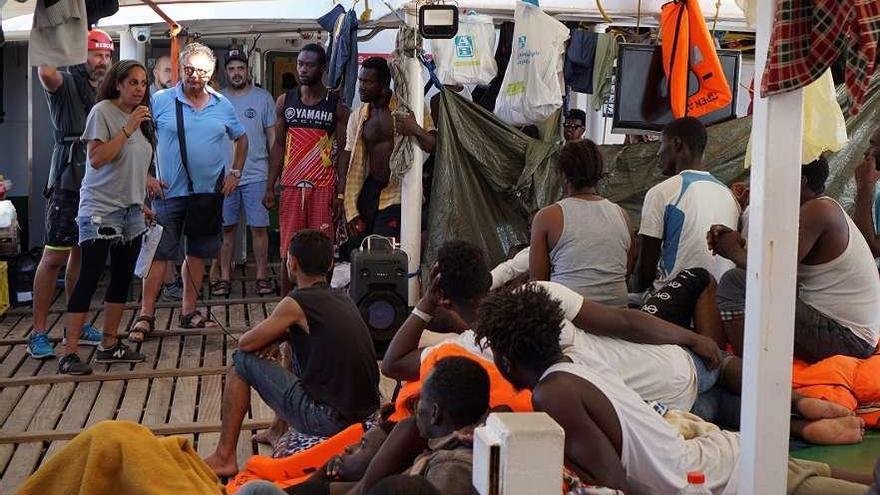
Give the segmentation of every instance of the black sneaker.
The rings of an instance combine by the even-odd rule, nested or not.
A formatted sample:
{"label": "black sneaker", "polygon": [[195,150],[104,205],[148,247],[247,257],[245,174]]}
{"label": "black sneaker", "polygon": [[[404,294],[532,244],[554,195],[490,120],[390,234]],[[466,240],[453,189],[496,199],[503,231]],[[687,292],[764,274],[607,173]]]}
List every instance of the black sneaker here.
{"label": "black sneaker", "polygon": [[145,361],[146,357],[142,354],[132,350],[119,340],[113,347],[106,349],[100,346],[97,348],[95,362],[103,364],[122,363],[136,363]]}
{"label": "black sneaker", "polygon": [[88,375],[92,373],[92,370],[88,364],[82,362],[78,354],[74,353],[75,354],[69,354],[61,358],[59,362],[59,372],[64,374],[77,375]]}

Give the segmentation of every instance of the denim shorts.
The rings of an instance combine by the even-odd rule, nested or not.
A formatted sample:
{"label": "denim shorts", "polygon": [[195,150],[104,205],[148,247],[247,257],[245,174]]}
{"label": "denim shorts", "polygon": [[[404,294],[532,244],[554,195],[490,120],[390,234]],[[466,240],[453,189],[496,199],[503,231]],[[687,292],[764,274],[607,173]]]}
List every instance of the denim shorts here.
{"label": "denim shorts", "polygon": [[304,434],[330,437],[341,431],[349,425],[333,407],[316,402],[307,393],[302,382],[297,375],[277,363],[262,359],[255,354],[236,350],[232,356],[234,369],[241,378],[257,391],[266,404],[299,432]]}
{"label": "denim shorts", "polygon": [[87,241],[100,239],[127,242],[143,234],[147,229],[145,218],[140,205],[133,205],[126,208],[117,210],[111,213],[103,215],[79,216],[75,219],[79,230],[79,245]]}
{"label": "denim shorts", "polygon": [[223,210],[223,223],[225,227],[230,227],[238,224],[243,207],[244,213],[247,226],[252,227],[267,227],[270,223],[268,210],[264,207],[262,203],[266,190],[266,181],[260,181],[238,186],[229,196],[224,199]]}
{"label": "denim shorts", "polygon": [[[183,227],[188,201],[186,196],[153,201],[153,208],[157,215],[157,222],[163,226],[162,238],[154,256],[154,261],[177,261],[181,246],[184,240]],[[185,251],[187,256],[204,259],[212,259],[217,257],[222,243],[222,235],[219,231],[216,235],[204,236],[186,236]]]}

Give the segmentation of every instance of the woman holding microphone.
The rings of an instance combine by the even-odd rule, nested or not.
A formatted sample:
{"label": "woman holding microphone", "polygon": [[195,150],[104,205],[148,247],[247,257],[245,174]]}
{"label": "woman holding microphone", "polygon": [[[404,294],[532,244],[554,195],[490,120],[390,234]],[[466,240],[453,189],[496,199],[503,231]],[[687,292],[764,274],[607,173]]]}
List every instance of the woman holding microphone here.
{"label": "woman holding microphone", "polygon": [[[65,322],[67,339],[64,343],[64,355],[59,363],[60,372],[78,375],[89,374],[93,370],[77,355],[77,341],[88,315],[89,306],[109,255],[111,276],[104,300],[104,336],[96,354],[96,363],[131,363],[145,360],[145,356],[127,347],[117,335],[128,294],[134,267],[141,247],[141,239],[153,214],[145,204],[149,171],[154,156],[155,130],[151,120],[147,73],[146,68],[137,61],[123,60],[111,66],[97,93],[97,102],[89,114],[82,139],[87,143],[87,166],[80,193],[80,203],[77,219],[82,257],[81,273],[68,304]],[[150,179],[150,193],[158,194],[160,187],[156,179]]]}

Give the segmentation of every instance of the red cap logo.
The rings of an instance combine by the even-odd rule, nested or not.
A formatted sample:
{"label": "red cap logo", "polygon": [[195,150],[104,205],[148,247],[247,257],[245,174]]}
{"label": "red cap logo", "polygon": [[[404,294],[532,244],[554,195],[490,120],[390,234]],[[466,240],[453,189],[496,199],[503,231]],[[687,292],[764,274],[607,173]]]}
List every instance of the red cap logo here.
{"label": "red cap logo", "polygon": [[104,50],[114,52],[114,44],[112,39],[108,33],[99,29],[91,29],[88,34],[88,39],[87,50],[89,51]]}

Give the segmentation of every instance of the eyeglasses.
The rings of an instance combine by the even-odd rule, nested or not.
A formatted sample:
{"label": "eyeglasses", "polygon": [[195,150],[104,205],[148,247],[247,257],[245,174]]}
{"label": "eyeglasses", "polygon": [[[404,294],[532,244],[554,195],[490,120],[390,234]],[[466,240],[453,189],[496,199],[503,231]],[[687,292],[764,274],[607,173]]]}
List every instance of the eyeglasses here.
{"label": "eyeglasses", "polygon": [[197,68],[190,66],[185,66],[183,69],[184,74],[188,77],[196,76],[201,79],[207,77],[211,72],[210,70],[206,70]]}
{"label": "eyeglasses", "polygon": [[578,129],[584,127],[584,126],[577,124],[564,124],[563,127],[567,130],[573,130]]}

